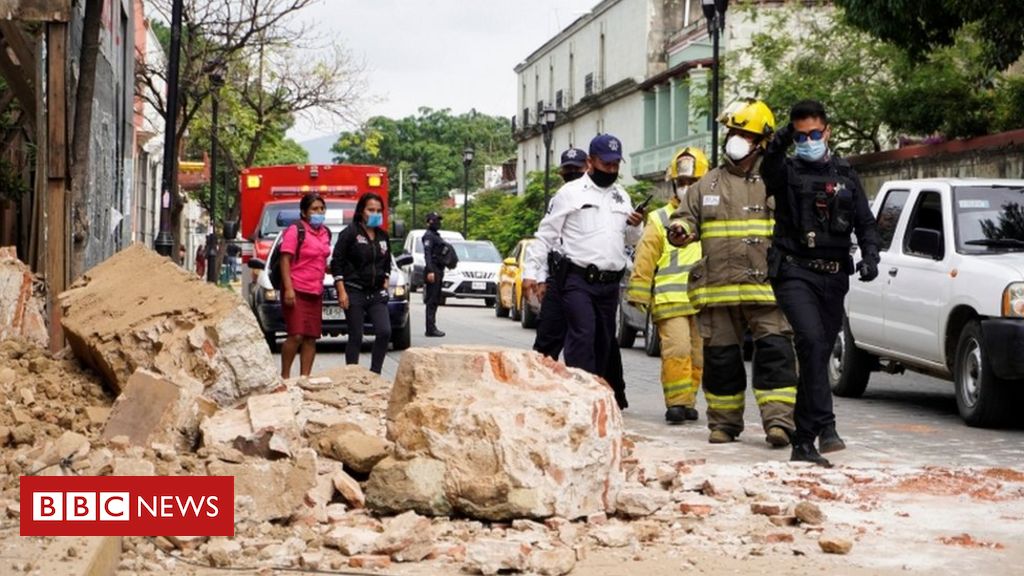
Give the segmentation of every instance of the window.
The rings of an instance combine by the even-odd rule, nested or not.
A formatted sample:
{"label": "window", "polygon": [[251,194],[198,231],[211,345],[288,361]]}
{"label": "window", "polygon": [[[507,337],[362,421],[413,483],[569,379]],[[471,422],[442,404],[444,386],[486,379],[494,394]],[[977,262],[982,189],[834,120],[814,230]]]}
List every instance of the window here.
{"label": "window", "polygon": [[563,90],[557,90],[555,97],[555,108],[562,111],[564,102],[563,97]]}
{"label": "window", "polygon": [[543,123],[544,121],[544,102],[541,100],[536,103],[537,116],[537,120],[538,124]]}
{"label": "window", "polygon": [[530,125],[530,108],[524,108],[522,112],[522,125],[524,129]]}
{"label": "window", "polygon": [[878,228],[881,239],[880,251],[887,251],[891,245],[899,219],[909,195],[909,191],[903,190],[891,190],[887,194],[880,211],[877,220]]}
{"label": "window", "polygon": [[[905,254],[917,256],[920,255],[910,250],[910,240],[914,231],[920,229],[936,231],[940,233],[940,246],[942,246],[942,239],[946,236],[943,232],[943,220],[941,200],[941,195],[937,192],[927,191],[920,193],[904,235],[903,250]],[[941,250],[937,258],[942,259],[943,255]]]}
{"label": "window", "polygon": [[591,96],[594,91],[594,80],[593,73],[588,73],[584,79],[584,96]]}

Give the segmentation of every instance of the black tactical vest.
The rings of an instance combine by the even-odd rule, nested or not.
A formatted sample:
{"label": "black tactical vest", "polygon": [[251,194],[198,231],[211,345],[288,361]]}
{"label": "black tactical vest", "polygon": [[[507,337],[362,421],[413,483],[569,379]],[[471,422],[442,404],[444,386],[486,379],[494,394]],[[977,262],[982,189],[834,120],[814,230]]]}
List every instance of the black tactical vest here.
{"label": "black tactical vest", "polygon": [[798,170],[798,162],[789,163],[788,174],[794,222],[800,244],[808,248],[849,248],[852,242],[851,237],[854,215],[854,194],[857,184],[850,174],[849,165],[843,160],[836,159],[828,161],[828,169],[820,173],[809,173]]}

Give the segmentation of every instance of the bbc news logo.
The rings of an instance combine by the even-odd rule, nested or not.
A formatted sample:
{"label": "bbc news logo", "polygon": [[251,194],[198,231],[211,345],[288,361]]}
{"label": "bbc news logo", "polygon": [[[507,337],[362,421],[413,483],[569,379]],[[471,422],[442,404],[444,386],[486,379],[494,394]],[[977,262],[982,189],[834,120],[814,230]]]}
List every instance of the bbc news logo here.
{"label": "bbc news logo", "polygon": [[22,476],[20,480],[21,536],[139,536],[160,535],[232,536],[234,531],[234,477],[206,476],[170,477],[143,476],[103,477],[33,477]]}

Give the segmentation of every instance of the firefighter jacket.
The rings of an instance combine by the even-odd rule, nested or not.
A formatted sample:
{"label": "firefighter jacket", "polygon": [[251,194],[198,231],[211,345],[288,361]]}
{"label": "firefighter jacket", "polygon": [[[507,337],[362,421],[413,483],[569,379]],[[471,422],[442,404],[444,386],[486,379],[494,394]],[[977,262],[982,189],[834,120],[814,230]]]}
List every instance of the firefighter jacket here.
{"label": "firefighter jacket", "polygon": [[680,221],[688,233],[696,233],[702,248],[702,256],[691,270],[689,280],[689,299],[696,308],[747,304],[775,304],[775,298],[769,282],[767,256],[773,229],[773,202],[768,199],[756,165],[751,171],[746,173],[726,159],[726,164],[712,170],[690,188],[681,206],[672,216],[673,222]]}
{"label": "firefighter jacket", "polygon": [[688,285],[690,270],[701,257],[701,246],[696,242],[682,248],[676,248],[669,243],[666,232],[672,213],[678,209],[679,202],[673,194],[671,202],[650,214],[635,255],[634,265],[627,289],[627,301],[650,307],[653,299],[652,317],[655,322],[670,318],[695,314],[697,310],[691,305],[688,295]]}

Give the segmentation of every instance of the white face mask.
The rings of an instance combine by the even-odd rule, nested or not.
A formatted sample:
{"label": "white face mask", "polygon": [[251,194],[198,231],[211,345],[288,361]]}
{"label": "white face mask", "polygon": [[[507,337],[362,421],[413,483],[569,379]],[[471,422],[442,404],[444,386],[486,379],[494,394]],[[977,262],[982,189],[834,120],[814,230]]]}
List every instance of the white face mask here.
{"label": "white face mask", "polygon": [[688,190],[689,185],[677,185],[676,191],[676,195],[679,201],[682,202],[684,201]]}
{"label": "white face mask", "polygon": [[726,154],[734,161],[740,161],[746,157],[751,153],[751,145],[746,139],[741,136],[735,134],[728,138],[725,147]]}

